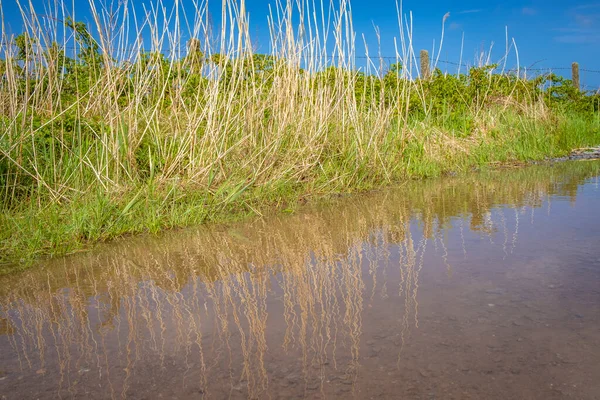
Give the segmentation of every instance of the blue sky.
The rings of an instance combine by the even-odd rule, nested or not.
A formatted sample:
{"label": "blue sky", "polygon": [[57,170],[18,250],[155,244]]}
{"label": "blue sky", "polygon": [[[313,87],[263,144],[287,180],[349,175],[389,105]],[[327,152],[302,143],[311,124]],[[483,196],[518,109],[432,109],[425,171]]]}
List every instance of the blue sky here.
{"label": "blue sky", "polygon": [[[475,1],[469,0],[448,2],[440,0],[414,1],[404,1],[404,11],[413,11],[416,47],[431,49],[433,41],[439,42],[442,18],[447,11],[451,14],[446,21],[445,41],[440,58],[456,61],[460,56],[461,39],[464,32],[464,51],[463,60],[473,62],[477,53],[483,49],[487,51],[493,43],[492,60],[498,60],[504,55],[506,44],[506,28],[510,39],[514,38],[518,49],[521,66],[546,67],[569,67],[574,60],[583,68],[600,71],[600,1],[579,0],[565,1],[550,0],[546,1],[536,0],[526,1],[504,0]],[[396,23],[390,19],[388,9],[394,6],[394,0],[377,1],[378,7],[372,7],[373,2],[355,0],[353,4],[357,29],[362,28],[368,29],[371,20],[381,27],[382,35],[394,34]],[[582,72],[582,76],[586,83],[600,85],[600,75]],[[514,50],[508,64],[517,65]]]}
{"label": "blue sky", "polygon": [[[600,0],[572,0],[568,1],[548,0],[530,0],[526,1],[506,0],[472,0],[454,1],[432,0],[403,0],[403,10],[406,15],[412,11],[415,49],[432,49],[434,41],[437,49],[440,37],[442,20],[446,13],[450,13],[446,21],[445,39],[439,60],[459,61],[461,42],[464,33],[463,61],[472,64],[480,51],[488,52],[492,43],[491,61],[498,61],[505,53],[507,28],[510,41],[514,38],[518,48],[520,65],[536,68],[569,68],[573,61],[578,61],[582,69],[600,71]],[[382,39],[381,50],[383,55],[394,55],[393,39],[398,36],[396,0],[351,0],[355,32],[366,35],[372,54],[376,45],[374,25],[379,27]],[[268,28],[266,24],[270,1],[262,0],[246,0],[247,8],[251,16],[251,29],[258,51],[269,52]],[[12,32],[18,32],[20,23],[15,0],[3,0],[4,18]],[[589,87],[600,88],[600,73],[582,72],[582,83]],[[78,19],[89,19],[87,0],[75,0]],[[213,21],[218,24],[220,0],[209,0]],[[517,66],[514,49],[507,63],[510,68]],[[31,0],[36,9],[43,10],[44,0]],[[139,9],[142,4],[149,4],[155,0],[135,0],[135,7]],[[570,70],[556,72],[569,76]],[[455,72],[455,67],[448,66],[450,72]],[[193,1],[183,0],[184,4]],[[164,0],[165,5],[172,2]]]}

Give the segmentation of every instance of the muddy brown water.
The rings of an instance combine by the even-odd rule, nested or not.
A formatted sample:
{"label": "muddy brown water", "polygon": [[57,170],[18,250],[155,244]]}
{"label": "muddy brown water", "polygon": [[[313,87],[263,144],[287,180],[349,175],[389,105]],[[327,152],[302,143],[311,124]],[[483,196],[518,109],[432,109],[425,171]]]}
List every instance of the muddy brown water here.
{"label": "muddy brown water", "polygon": [[0,278],[0,399],[86,398],[179,399],[379,398],[392,399],[600,399],[600,163],[590,161],[531,167],[410,183],[392,190],[345,198],[308,207],[292,215],[270,217],[246,223],[213,226],[170,233],[158,238],[141,237],[119,241],[87,253],[48,262],[28,272]]}

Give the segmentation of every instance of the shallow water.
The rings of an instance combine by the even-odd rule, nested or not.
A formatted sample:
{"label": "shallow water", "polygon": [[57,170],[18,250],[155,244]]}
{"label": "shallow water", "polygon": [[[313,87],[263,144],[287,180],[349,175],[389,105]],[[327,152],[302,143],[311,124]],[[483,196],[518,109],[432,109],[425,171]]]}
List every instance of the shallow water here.
{"label": "shallow water", "polygon": [[574,162],[411,183],[393,190],[345,198],[305,209],[293,215],[272,217],[243,224],[222,225],[170,233],[160,238],[143,237],[119,241],[88,253],[49,262],[29,272],[0,279],[0,399],[53,398],[256,398],[549,399],[599,399],[600,389],[600,162]]}

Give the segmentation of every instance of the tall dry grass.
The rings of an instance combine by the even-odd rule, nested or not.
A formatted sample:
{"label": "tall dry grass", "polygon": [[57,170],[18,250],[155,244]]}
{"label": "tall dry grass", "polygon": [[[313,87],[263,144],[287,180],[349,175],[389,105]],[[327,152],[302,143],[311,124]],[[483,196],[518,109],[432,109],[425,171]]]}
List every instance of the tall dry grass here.
{"label": "tall dry grass", "polygon": [[[223,1],[220,28],[210,24],[207,2],[200,2],[185,11],[177,1],[172,7],[159,1],[150,6],[144,15],[138,15],[126,1],[111,9],[88,3],[93,22],[88,29],[98,47],[98,65],[87,68],[88,76],[78,74],[74,93],[66,93],[64,71],[67,66],[59,52],[84,54],[86,46],[72,37],[80,32],[63,27],[60,22],[76,18],[65,3],[57,3],[50,16],[21,3],[22,18],[29,40],[19,68],[6,61],[5,80],[2,85],[2,157],[6,158],[10,177],[5,191],[16,192],[26,176],[32,182],[34,196],[48,196],[54,201],[66,201],[91,187],[110,192],[125,191],[140,180],[139,159],[147,156],[151,175],[158,183],[174,179],[209,190],[230,179],[258,186],[281,180],[299,181],[313,175],[327,157],[348,157],[348,161],[378,164],[386,176],[390,165],[382,159],[382,147],[389,138],[393,116],[402,115],[401,100],[412,92],[401,87],[388,105],[373,96],[356,100],[358,78],[355,61],[357,35],[353,28],[350,2],[342,0],[336,8],[308,2],[277,2],[267,19],[274,62],[269,71],[258,70],[245,1]],[[400,48],[396,56],[403,65],[414,64],[411,27],[401,23]],[[18,59],[12,38],[4,31],[1,52],[6,60]],[[64,115],[74,116],[75,135],[64,137]],[[190,84],[194,61],[202,71],[200,85]],[[365,72],[377,74],[378,59],[367,58]],[[314,79],[318,73],[329,67],[327,79]],[[405,134],[402,124],[396,124],[397,134]],[[197,89],[191,95],[183,91],[191,86]],[[165,59],[156,55],[171,49]],[[410,68],[401,72],[412,79]]]}

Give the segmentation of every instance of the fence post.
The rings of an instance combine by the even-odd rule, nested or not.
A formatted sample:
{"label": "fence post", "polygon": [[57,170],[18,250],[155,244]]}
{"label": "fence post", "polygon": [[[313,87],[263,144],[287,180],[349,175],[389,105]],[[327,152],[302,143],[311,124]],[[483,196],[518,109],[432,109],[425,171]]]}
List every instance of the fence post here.
{"label": "fence post", "polygon": [[580,83],[579,66],[577,62],[573,62],[572,65],[572,82],[574,87],[578,90],[580,90]]}
{"label": "fence post", "polygon": [[420,68],[421,78],[424,79],[429,79],[430,75],[430,65],[429,54],[427,50],[421,50],[420,53]]}

